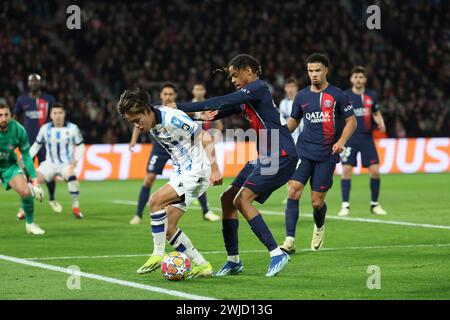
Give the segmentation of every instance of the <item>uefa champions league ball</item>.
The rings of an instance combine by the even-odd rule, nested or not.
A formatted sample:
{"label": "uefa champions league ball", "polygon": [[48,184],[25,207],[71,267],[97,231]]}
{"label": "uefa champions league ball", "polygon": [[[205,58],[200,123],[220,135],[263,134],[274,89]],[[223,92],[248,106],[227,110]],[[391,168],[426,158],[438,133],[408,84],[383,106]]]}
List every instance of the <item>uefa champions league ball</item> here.
{"label": "uefa champions league ball", "polygon": [[165,255],[163,258],[161,265],[161,271],[163,275],[167,280],[176,281],[180,281],[186,279],[191,269],[191,263],[188,257],[183,253],[175,251]]}

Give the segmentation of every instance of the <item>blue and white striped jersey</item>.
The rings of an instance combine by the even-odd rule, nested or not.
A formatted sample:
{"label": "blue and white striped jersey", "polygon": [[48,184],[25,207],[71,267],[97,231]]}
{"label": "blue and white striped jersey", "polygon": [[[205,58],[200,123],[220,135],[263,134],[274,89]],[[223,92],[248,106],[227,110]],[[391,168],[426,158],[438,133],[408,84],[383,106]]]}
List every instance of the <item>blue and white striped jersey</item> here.
{"label": "blue and white striped jersey", "polygon": [[209,164],[209,161],[200,139],[193,139],[201,133],[202,126],[196,123],[186,114],[182,111],[164,106],[155,106],[156,116],[156,125],[150,131],[155,140],[170,154],[173,162],[177,169],[178,174],[185,170],[191,170],[193,166],[198,166],[202,164]]}
{"label": "blue and white striped jersey", "polygon": [[46,161],[51,161],[51,163],[69,165],[75,158],[75,147],[84,143],[83,138],[79,129],[78,126],[70,122],[66,122],[63,127],[54,127],[53,122],[48,122],[41,127],[36,139],[36,143],[40,145],[45,145],[46,149]]}
{"label": "blue and white striped jersey", "polygon": [[[279,106],[280,116],[280,121],[282,125],[287,125],[288,120],[291,115],[292,109],[292,105],[294,101],[295,100],[289,100],[287,97],[281,101]],[[297,143],[297,140],[299,135],[303,128],[303,119],[300,124],[291,134],[293,138],[295,143]]]}

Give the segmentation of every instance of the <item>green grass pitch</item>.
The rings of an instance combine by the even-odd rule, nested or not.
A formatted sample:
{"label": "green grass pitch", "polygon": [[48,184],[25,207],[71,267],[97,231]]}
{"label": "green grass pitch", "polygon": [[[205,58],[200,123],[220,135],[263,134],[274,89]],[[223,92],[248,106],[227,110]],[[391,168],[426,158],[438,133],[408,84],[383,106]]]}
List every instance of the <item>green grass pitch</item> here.
{"label": "green grass pitch", "polygon": [[[308,186],[300,205],[300,218],[297,231],[297,252],[284,270],[275,278],[265,278],[269,260],[268,253],[251,231],[245,220],[240,216],[240,250],[245,269],[240,275],[223,278],[193,279],[180,282],[169,282],[158,272],[145,275],[137,275],[135,270],[144,263],[152,248],[148,214],[144,215],[143,224],[136,226],[127,224],[135,211],[135,204],[118,204],[117,201],[136,201],[141,181],[82,182],[81,204],[85,220],[74,220],[70,210],[70,200],[65,183],[57,183],[57,197],[66,209],[60,214],[53,213],[46,201],[42,204],[36,203],[36,222],[48,232],[41,237],[26,235],[23,221],[15,221],[19,197],[11,191],[0,190],[0,255],[18,258],[26,258],[43,264],[65,268],[76,265],[83,272],[115,280],[113,282],[81,276],[79,289],[68,289],[67,284],[70,274],[0,259],[0,299],[185,299],[184,294],[220,299],[450,299],[450,183],[449,174],[419,174],[415,175],[387,175],[382,177],[380,201],[389,214],[380,218],[369,213],[369,180],[367,176],[355,176],[352,183],[351,214],[348,219],[338,219],[336,214],[340,206],[340,181],[337,176],[327,198],[328,209],[324,247],[319,253],[309,251],[313,225]],[[182,219],[181,226],[217,271],[224,262],[226,257],[221,231],[221,222],[203,222],[199,207],[194,205]],[[284,206],[282,202],[287,193],[284,186],[273,194],[269,200],[260,208],[277,241],[281,243],[284,238]],[[224,186],[211,188],[208,192],[210,207],[220,208],[219,196],[231,180],[226,178]],[[368,267],[379,266],[381,289],[368,289],[367,282],[372,273],[368,273]],[[155,190],[167,181],[159,180],[153,188]]]}

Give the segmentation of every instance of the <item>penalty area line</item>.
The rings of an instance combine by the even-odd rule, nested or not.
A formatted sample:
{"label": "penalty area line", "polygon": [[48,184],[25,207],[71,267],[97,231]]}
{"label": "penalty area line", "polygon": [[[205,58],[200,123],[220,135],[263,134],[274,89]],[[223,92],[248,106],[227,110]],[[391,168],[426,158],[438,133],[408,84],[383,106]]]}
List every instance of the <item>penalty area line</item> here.
{"label": "penalty area line", "polygon": [[28,260],[4,255],[0,255],[0,260],[2,260],[10,262],[29,266],[48,270],[58,272],[65,273],[71,275],[77,275],[81,277],[97,280],[122,286],[134,288],[148,291],[172,296],[186,299],[199,300],[216,300],[215,298],[203,296],[196,295],[174,290],[166,289],[162,288],[128,281],[104,276],[90,273],[83,272],[61,267]]}
{"label": "penalty area line", "polygon": [[[444,243],[442,244],[439,243],[435,244],[422,244],[388,245],[362,246],[347,247],[323,248],[319,251],[328,251],[332,252],[335,251],[358,250],[365,250],[388,249],[405,249],[428,248],[441,248],[450,247],[450,243]],[[49,260],[59,260],[82,259],[100,259],[119,258],[142,257],[148,257],[150,254],[120,254],[118,255],[108,255],[86,256],[71,256],[49,257],[45,257],[23,258],[23,259],[36,261]],[[244,250],[239,252],[240,254],[245,253],[267,253],[267,250]],[[226,251],[205,251],[201,253],[207,255],[212,254],[222,254],[227,255]],[[298,249],[297,252],[310,252],[314,250],[308,249]]]}
{"label": "penalty area line", "polygon": [[[446,225],[442,225],[428,224],[408,222],[404,221],[386,220],[373,219],[369,218],[347,217],[341,217],[334,215],[327,215],[325,219],[335,220],[339,220],[353,222],[373,223],[380,224],[396,225],[412,227],[417,227],[437,229],[443,229],[450,230],[450,226]],[[112,203],[124,205],[137,205],[136,201],[117,200],[113,200]],[[261,210],[261,213],[268,215],[284,216],[286,214],[283,212],[271,211]],[[300,214],[299,216],[304,218],[308,218],[312,217],[312,213],[308,214]],[[221,208],[215,207],[210,207],[211,209],[216,210],[221,210]],[[199,209],[200,207],[196,206],[192,206],[192,208]]]}

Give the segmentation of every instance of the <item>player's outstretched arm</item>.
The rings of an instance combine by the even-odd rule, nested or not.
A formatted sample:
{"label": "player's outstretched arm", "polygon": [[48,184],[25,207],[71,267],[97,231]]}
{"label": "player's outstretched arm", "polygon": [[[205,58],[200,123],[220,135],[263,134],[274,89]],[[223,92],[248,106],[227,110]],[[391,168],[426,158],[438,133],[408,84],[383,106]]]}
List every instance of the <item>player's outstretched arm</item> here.
{"label": "player's outstretched arm", "polygon": [[341,136],[337,142],[333,145],[332,150],[332,154],[340,153],[344,151],[344,146],[348,140],[352,135],[356,129],[357,125],[357,121],[355,116],[353,115],[352,115],[346,118],[345,119],[346,123],[343,130]]}
{"label": "player's outstretched arm", "polygon": [[202,101],[196,102],[177,103],[177,108],[185,112],[205,111],[210,110],[219,110],[225,107],[230,106],[234,107],[246,103],[250,102],[251,97],[242,91],[237,91],[226,95],[210,98]]}
{"label": "player's outstretched arm", "polygon": [[210,181],[212,185],[221,185],[223,181],[223,177],[222,173],[221,173],[217,162],[213,140],[211,136],[207,131],[203,130],[202,130],[199,137],[206,152],[206,153],[211,165],[211,174]]}

